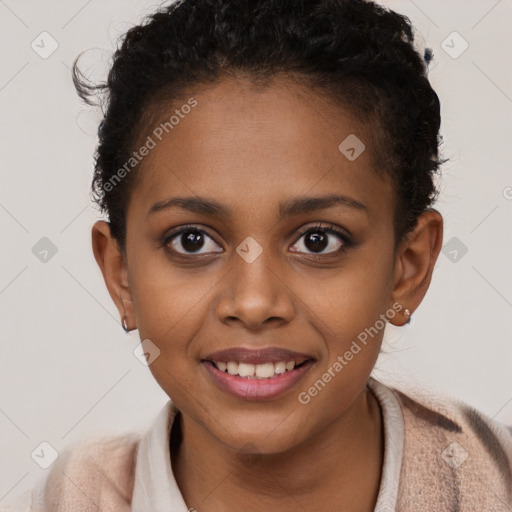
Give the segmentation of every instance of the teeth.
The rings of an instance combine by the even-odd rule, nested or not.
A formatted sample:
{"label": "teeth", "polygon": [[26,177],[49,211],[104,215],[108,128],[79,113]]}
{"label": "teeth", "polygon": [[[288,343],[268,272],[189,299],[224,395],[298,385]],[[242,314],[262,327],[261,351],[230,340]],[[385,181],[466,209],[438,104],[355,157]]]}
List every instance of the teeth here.
{"label": "teeth", "polygon": [[274,364],[272,363],[264,363],[266,364],[262,364],[256,365],[255,372],[256,370],[256,376],[260,378],[269,378],[274,376]]}
{"label": "teeth", "polygon": [[239,366],[237,362],[228,362],[227,365],[227,370],[229,374],[234,375],[238,375],[238,370]]}
{"label": "teeth", "polygon": [[[274,370],[276,374],[280,374],[285,373],[286,369],[286,363],[284,362],[279,362],[274,364]],[[293,364],[292,368],[293,370],[294,365],[296,364],[292,361],[291,363]]]}
{"label": "teeth", "polygon": [[238,375],[242,377],[250,377],[254,375],[255,371],[255,365],[251,364],[241,363],[239,363],[238,368]]}
{"label": "teeth", "polygon": [[292,360],[287,362],[283,361],[275,363],[252,364],[244,363],[239,363],[235,361],[221,362],[216,362],[215,365],[220,371],[229,373],[231,375],[236,375],[247,378],[268,379],[292,370],[295,368],[295,361]]}

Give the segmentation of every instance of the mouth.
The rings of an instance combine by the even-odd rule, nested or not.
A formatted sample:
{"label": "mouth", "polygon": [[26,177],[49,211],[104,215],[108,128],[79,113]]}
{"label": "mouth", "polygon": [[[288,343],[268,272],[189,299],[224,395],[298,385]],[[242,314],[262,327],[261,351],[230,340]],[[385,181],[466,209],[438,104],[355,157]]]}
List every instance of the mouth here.
{"label": "mouth", "polygon": [[295,386],[312,366],[316,360],[313,356],[273,347],[258,350],[240,348],[228,349],[210,354],[200,360],[214,382],[223,390],[236,397],[252,400],[275,398]]}
{"label": "mouth", "polygon": [[248,379],[269,379],[274,378],[287,372],[292,371],[304,365],[309,359],[297,364],[294,360],[286,361],[281,361],[274,363],[271,362],[259,364],[255,364],[232,361],[222,362],[204,361],[210,363],[218,370],[224,373],[235,376]]}

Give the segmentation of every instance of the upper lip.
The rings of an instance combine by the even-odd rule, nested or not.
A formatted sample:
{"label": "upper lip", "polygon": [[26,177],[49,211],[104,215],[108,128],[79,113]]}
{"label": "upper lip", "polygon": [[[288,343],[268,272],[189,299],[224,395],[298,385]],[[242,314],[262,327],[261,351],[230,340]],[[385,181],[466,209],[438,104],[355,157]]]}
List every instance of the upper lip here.
{"label": "upper lip", "polygon": [[286,349],[277,347],[270,347],[259,349],[251,348],[235,347],[214,352],[207,355],[201,360],[208,360],[214,362],[225,362],[232,361],[250,364],[256,364],[284,362],[288,362],[293,360],[297,365],[309,359],[314,359],[311,355],[300,353]]}

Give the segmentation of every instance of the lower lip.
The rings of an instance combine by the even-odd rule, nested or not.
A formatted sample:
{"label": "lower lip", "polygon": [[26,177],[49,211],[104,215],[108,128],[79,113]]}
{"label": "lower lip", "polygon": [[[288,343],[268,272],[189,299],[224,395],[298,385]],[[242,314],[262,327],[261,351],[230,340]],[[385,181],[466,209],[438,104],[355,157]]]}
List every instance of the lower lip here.
{"label": "lower lip", "polygon": [[308,360],[301,366],[295,369],[268,379],[247,378],[233,375],[219,370],[209,361],[201,362],[212,379],[220,388],[233,396],[247,400],[262,400],[275,398],[293,388],[304,376],[313,364],[313,360]]}

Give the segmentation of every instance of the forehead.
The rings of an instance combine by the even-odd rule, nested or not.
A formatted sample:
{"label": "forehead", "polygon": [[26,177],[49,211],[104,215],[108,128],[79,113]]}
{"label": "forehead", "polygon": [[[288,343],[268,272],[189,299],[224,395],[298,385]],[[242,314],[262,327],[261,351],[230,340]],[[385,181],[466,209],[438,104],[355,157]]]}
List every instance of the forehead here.
{"label": "forehead", "polygon": [[[146,212],[154,202],[175,195],[197,195],[213,197],[219,202],[254,211],[278,202],[289,196],[340,193],[374,206],[376,215],[383,215],[385,207],[392,213],[393,193],[390,180],[375,171],[370,127],[359,121],[355,115],[326,96],[291,81],[278,81],[265,85],[258,85],[244,79],[228,79],[209,86],[196,87],[187,96],[160,110],[141,138],[150,136],[155,144],[136,171],[140,173],[128,209],[139,213]],[[182,107],[195,104],[191,109]]]}

